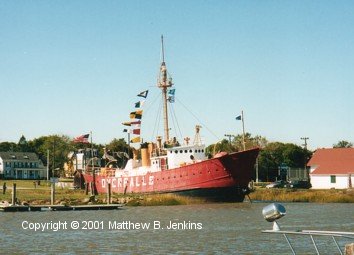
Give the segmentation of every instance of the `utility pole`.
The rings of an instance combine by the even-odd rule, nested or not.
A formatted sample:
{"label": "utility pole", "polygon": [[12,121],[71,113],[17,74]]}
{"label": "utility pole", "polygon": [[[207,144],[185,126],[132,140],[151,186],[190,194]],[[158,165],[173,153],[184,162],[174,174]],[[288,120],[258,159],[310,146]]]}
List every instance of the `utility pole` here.
{"label": "utility pole", "polygon": [[246,149],[245,134],[244,119],[243,109],[241,112],[242,123],[243,131],[243,148],[245,152]]}
{"label": "utility pole", "polygon": [[49,165],[50,161],[49,163],[50,157],[50,152],[48,148],[47,151],[47,181],[49,181]]}
{"label": "utility pole", "polygon": [[305,150],[307,150],[307,139],[308,141],[309,137],[301,137],[301,140],[304,140],[304,144],[303,145]]}
{"label": "utility pole", "polygon": [[[306,174],[307,180],[310,181],[310,177],[309,172],[307,169],[307,159],[305,158],[304,166],[304,170]],[[304,140],[304,144],[303,145],[305,150],[307,151],[307,140],[310,138],[308,137],[302,137],[299,139]]]}
{"label": "utility pole", "polygon": [[92,159],[91,163],[92,169],[93,181],[92,188],[93,192],[93,196],[97,195],[96,182],[96,177],[94,161],[93,146],[93,142],[92,131],[90,131],[91,143],[91,161]]}

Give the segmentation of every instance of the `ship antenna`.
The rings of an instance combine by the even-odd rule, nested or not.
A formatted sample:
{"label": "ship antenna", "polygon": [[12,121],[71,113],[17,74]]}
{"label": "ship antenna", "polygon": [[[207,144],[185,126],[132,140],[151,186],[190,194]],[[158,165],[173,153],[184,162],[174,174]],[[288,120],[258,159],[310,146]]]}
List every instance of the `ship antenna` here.
{"label": "ship antenna", "polygon": [[157,86],[162,90],[163,102],[163,109],[164,129],[164,139],[166,143],[169,143],[169,132],[168,117],[167,100],[168,102],[167,94],[168,88],[172,86],[173,85],[172,80],[173,79],[168,79],[167,74],[167,70],[164,57],[164,52],[163,35],[161,35],[161,42],[162,60],[160,68],[160,71],[159,78]]}

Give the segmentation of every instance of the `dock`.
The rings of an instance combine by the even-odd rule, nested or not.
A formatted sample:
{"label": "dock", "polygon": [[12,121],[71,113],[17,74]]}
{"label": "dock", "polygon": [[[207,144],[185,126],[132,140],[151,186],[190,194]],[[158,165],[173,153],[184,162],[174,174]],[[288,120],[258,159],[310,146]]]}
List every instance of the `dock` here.
{"label": "dock", "polygon": [[71,206],[61,205],[13,205],[9,204],[11,205],[0,205],[0,211],[7,212],[14,212],[47,211],[72,211],[93,210],[117,210],[122,208],[122,204],[104,204],[82,205],[75,205]]}
{"label": "dock", "polygon": [[[31,205],[25,204],[23,205],[17,204],[16,189],[16,183],[13,184],[12,193],[12,203],[6,202],[0,202],[0,211],[7,212],[12,212],[45,211],[71,211],[94,210],[116,210],[122,208],[122,204],[112,204],[111,199],[111,187],[108,183],[107,198],[107,204],[98,204],[76,205],[54,205],[55,197],[55,184],[53,181],[51,184],[51,205]],[[95,201],[95,196],[93,193],[89,200]]]}

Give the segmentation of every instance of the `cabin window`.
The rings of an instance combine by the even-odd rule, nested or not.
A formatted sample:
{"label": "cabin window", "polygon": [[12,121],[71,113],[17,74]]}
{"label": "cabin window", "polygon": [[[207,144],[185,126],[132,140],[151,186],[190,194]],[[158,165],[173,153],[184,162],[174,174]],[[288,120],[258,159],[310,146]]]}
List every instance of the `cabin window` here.
{"label": "cabin window", "polygon": [[180,153],[183,153],[183,150],[180,150]]}
{"label": "cabin window", "polygon": [[178,150],[175,150],[176,155],[178,152]]}
{"label": "cabin window", "polygon": [[331,175],[330,178],[331,183],[336,183],[336,176],[335,175]]}
{"label": "cabin window", "polygon": [[189,151],[186,150],[183,152],[187,153]]}
{"label": "cabin window", "polygon": [[192,150],[189,150],[190,153],[192,153]]}

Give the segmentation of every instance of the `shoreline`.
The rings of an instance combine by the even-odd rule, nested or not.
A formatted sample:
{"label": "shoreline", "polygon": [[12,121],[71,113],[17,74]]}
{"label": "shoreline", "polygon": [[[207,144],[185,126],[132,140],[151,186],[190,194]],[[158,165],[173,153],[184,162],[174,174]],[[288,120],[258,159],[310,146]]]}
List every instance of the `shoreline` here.
{"label": "shoreline", "polygon": [[[246,197],[244,202],[298,202],[321,203],[354,203],[354,189],[348,190],[323,190],[301,189],[268,189],[258,187]],[[117,194],[113,193],[111,197],[112,204],[123,204],[129,206],[156,206],[179,205],[205,204],[210,203],[219,203],[217,202],[209,201],[203,198],[183,196],[172,193],[140,194]],[[0,188],[0,201],[4,201],[11,202],[12,183],[17,183],[17,197],[19,204],[42,205],[50,205],[51,197],[51,193],[50,188],[46,182],[41,185],[34,187],[33,182],[25,181],[11,181],[7,180],[8,185],[5,195]],[[55,197],[55,205],[77,205],[100,204],[107,204],[107,194],[98,194],[93,201],[91,194],[86,195],[84,190],[79,190],[57,187]]]}

